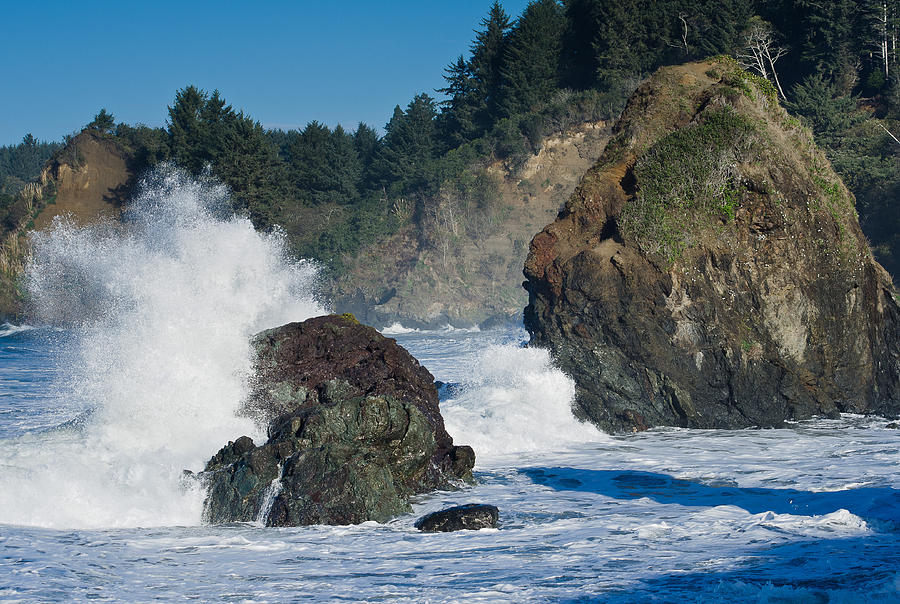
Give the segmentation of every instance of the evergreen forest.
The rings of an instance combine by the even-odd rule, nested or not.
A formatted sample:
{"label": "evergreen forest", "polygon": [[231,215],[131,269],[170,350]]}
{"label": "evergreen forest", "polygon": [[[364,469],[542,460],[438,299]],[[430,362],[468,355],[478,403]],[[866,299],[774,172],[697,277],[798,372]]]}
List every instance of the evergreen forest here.
{"label": "evergreen forest", "polygon": [[[415,228],[423,243],[428,244],[429,222],[442,191],[451,190],[473,200],[473,211],[489,216],[497,187],[485,167],[500,160],[513,169],[541,148],[543,137],[583,122],[614,119],[640,81],[661,66],[725,54],[772,83],[782,103],[814,132],[816,139],[856,197],[860,220],[880,262],[894,275],[900,275],[900,145],[900,56],[897,46],[900,0],[533,0],[519,16],[508,15],[498,1],[489,6],[467,50],[444,66],[445,87],[400,102],[381,131],[361,122],[353,131],[312,121],[300,130],[266,130],[252,117],[229,105],[221,93],[188,86],[175,93],[165,129],[119,123],[104,108],[87,127],[115,139],[130,153],[136,172],[168,160],[197,175],[208,169],[232,189],[237,209],[249,215],[259,229],[283,228],[297,254],[318,259],[336,275],[347,269],[345,263],[364,245],[403,228]],[[35,176],[57,145],[37,142],[28,135],[21,145],[0,148],[0,182],[6,195]]]}

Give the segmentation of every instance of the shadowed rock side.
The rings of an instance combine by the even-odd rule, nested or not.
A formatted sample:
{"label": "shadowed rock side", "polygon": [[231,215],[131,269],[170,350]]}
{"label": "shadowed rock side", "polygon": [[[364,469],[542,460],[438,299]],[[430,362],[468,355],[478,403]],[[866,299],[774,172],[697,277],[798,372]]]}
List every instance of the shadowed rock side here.
{"label": "shadowed rock side", "polygon": [[549,347],[560,366],[574,378],[577,387],[576,412],[608,431],[641,430],[657,425],[708,428],[773,427],[787,420],[847,412],[895,416],[900,410],[900,313],[891,277],[873,259],[859,227],[853,199],[805,129],[778,105],[772,87],[725,60],[663,68],[633,94],[598,165],[589,171],[554,223],[534,237],[524,271],[530,300],[524,317],[533,345]]}
{"label": "shadowed rock side", "polygon": [[470,480],[475,454],[469,446],[454,446],[442,423],[433,377],[407,351],[372,328],[360,324],[350,316],[333,315],[290,324],[258,334],[254,342],[257,351],[256,382],[247,410],[268,423],[268,442],[258,447],[246,435],[222,448],[203,470],[208,489],[204,512],[208,522],[257,521],[273,527],[318,524],[349,524],[372,520],[382,522],[412,509],[407,500],[413,494],[452,487],[460,481]]}

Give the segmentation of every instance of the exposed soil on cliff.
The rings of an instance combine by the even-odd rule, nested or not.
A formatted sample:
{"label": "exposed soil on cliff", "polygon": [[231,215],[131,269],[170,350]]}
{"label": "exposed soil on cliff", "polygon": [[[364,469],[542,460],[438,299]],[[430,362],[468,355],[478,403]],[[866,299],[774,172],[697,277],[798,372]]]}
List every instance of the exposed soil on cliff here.
{"label": "exposed soil on cliff", "polygon": [[353,263],[348,274],[336,284],[333,294],[339,310],[349,310],[370,324],[385,325],[397,321],[409,326],[473,325],[489,319],[519,320],[528,296],[521,288],[521,271],[527,252],[527,243],[536,231],[555,217],[587,169],[597,161],[609,137],[608,124],[589,123],[543,141],[541,150],[516,169],[499,161],[487,170],[496,183],[496,193],[487,210],[470,211],[471,201],[451,194],[443,195],[427,224],[428,237],[424,242],[410,227],[363,251]]}
{"label": "exposed soil on cliff", "polygon": [[116,218],[132,189],[134,176],[128,165],[128,156],[114,141],[95,132],[84,131],[71,139],[67,145],[53,156],[43,170],[38,181],[29,184],[20,192],[14,208],[16,219],[13,224],[4,224],[0,249],[0,317],[14,320],[21,313],[23,296],[20,281],[28,251],[27,232],[47,228],[57,216],[70,216],[77,224],[87,224],[103,217]]}
{"label": "exposed soil on cliff", "polygon": [[41,182],[45,184],[52,182],[56,191],[54,203],[45,206],[34,219],[34,230],[40,230],[49,225],[56,216],[68,215],[80,225],[94,221],[99,217],[117,217],[133,186],[133,175],[129,169],[127,157],[123,150],[112,140],[87,131],[72,139],[68,145],[49,163],[42,173]]}

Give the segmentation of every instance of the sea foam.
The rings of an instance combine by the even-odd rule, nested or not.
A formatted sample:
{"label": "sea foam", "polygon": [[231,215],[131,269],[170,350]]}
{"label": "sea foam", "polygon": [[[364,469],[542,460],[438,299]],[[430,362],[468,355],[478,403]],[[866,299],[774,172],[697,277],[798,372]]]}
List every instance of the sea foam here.
{"label": "sea foam", "polygon": [[227,189],[207,179],[194,179],[166,165],[147,176],[120,222],[106,222],[82,228],[60,218],[45,232],[34,234],[34,254],[27,274],[35,321],[66,327],[72,338],[59,385],[74,406],[88,411],[82,425],[7,441],[7,462],[0,469],[0,523],[63,527],[95,527],[194,524],[200,522],[202,495],[191,480],[181,480],[183,469],[197,470],[222,444],[243,434],[261,438],[259,427],[237,413],[244,396],[252,358],[248,338],[258,330],[324,313],[312,294],[317,271],[311,263],[290,261],[281,233],[258,234],[249,220],[229,213]]}
{"label": "sea foam", "polygon": [[511,344],[495,344],[486,347],[475,356],[467,376],[460,385],[461,394],[442,403],[442,411],[448,431],[457,442],[473,445],[479,463],[512,454],[540,451],[556,451],[589,442],[608,441],[609,437],[590,424],[578,421],[571,412],[575,391],[574,381],[553,365],[547,349],[525,348]]}

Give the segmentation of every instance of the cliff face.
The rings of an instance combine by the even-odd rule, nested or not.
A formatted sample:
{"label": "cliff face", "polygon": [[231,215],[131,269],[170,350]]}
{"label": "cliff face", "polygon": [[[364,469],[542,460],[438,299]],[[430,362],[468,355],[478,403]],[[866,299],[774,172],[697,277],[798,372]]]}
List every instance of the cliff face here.
{"label": "cliff face", "polygon": [[128,156],[114,141],[89,131],[85,131],[70,140],[68,144],[48,161],[37,182],[30,183],[20,192],[10,216],[3,225],[2,241],[0,241],[0,317],[12,318],[22,311],[22,294],[19,290],[18,281],[24,269],[28,250],[27,233],[32,230],[39,230],[49,225],[55,216],[68,215],[78,223],[85,224],[104,216],[116,217],[133,185],[133,175],[128,165]]}
{"label": "cliff face", "polygon": [[726,60],[663,68],[633,94],[599,162],[588,172],[558,218],[533,238],[525,267],[529,300],[524,317],[534,345],[549,346],[558,362],[577,382],[577,412],[608,431],[637,430],[659,425],[707,428],[718,427],[779,426],[786,420],[846,412],[894,415],[900,412],[900,309],[890,277],[873,259],[859,227],[853,199],[806,131],[778,105],[772,88]]}
{"label": "cliff face", "polygon": [[70,140],[66,147],[49,162],[42,172],[40,182],[46,188],[51,182],[55,193],[54,203],[45,206],[34,219],[34,229],[39,230],[49,225],[57,215],[69,215],[79,223],[89,223],[102,216],[117,217],[131,190],[133,183],[133,175],[128,165],[129,158],[116,142],[89,131],[85,131]]}
{"label": "cliff face", "polygon": [[609,127],[603,122],[589,122],[569,131],[544,140],[540,151],[516,171],[500,162],[489,169],[493,190],[490,200],[467,199],[447,191],[427,213],[424,241],[411,226],[365,250],[352,261],[349,273],[336,283],[329,293],[339,312],[351,311],[367,323],[382,326],[398,321],[408,326],[441,327],[448,324],[471,325],[493,318],[508,318],[517,322],[528,297],[521,288],[521,268],[527,253],[527,243],[535,232],[555,216],[584,173],[600,156],[609,135]]}

